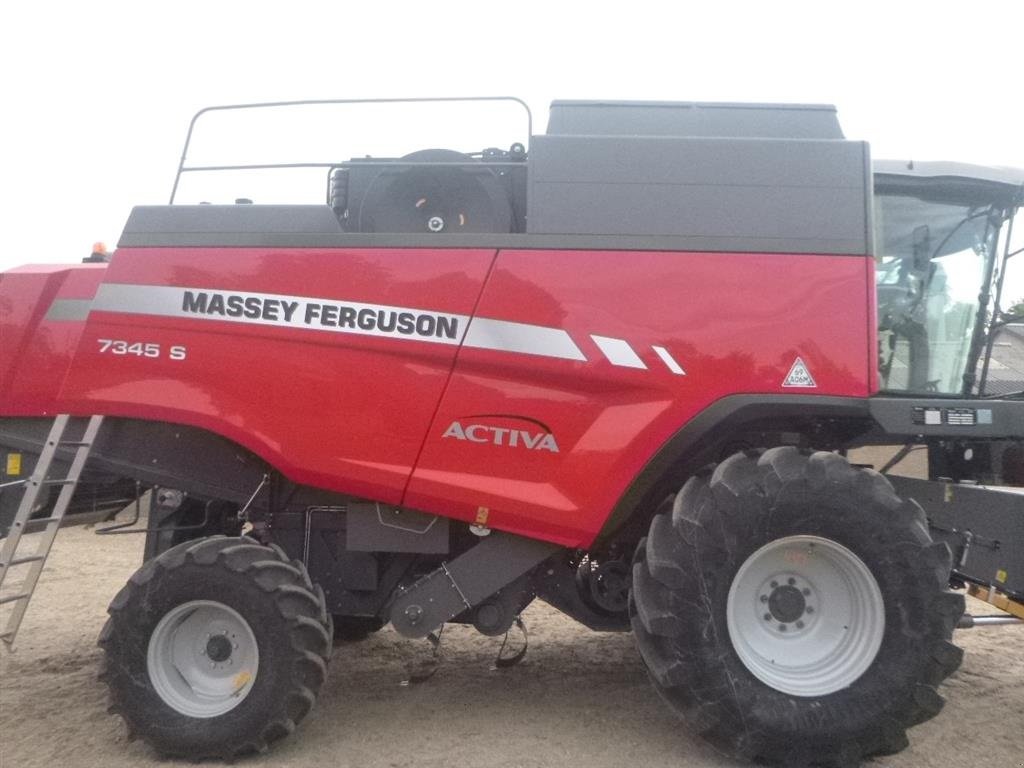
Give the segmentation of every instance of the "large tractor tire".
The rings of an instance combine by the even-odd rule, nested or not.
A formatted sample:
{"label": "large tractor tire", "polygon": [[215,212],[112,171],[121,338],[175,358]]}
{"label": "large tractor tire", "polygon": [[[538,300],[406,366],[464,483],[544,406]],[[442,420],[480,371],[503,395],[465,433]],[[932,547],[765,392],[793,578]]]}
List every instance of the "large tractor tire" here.
{"label": "large tractor tire", "polygon": [[99,643],[106,653],[102,678],[109,686],[112,712],[122,715],[131,737],[139,736],[164,755],[198,760],[209,757],[230,759],[246,753],[264,751],[270,743],[289,734],[309,711],[324,680],[331,647],[332,628],[321,590],[312,585],[301,562],[290,561],[279,548],[263,546],[251,538],[215,536],[179,544],[143,565],[113,600]]}
{"label": "large tractor tire", "polygon": [[874,471],[853,468],[839,455],[780,448],[733,455],[711,472],[693,477],[656,518],[635,556],[630,609],[635,638],[656,689],[690,726],[717,748],[739,758],[777,765],[855,766],[870,755],[894,753],[907,746],[906,729],[938,714],[944,702],[935,687],[958,667],[963,653],[949,641],[964,606],[963,597],[947,590],[951,557],[945,544],[931,542],[923,512],[916,503],[899,499],[886,479]]}

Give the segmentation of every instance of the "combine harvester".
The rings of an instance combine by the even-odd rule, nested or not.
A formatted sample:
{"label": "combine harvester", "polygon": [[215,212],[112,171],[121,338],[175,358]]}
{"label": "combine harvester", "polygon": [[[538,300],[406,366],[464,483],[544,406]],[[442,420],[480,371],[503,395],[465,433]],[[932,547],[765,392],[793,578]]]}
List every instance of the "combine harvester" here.
{"label": "combine harvester", "polygon": [[[1024,199],[1024,171],[941,164],[871,163],[867,144],[844,139],[832,106],[565,101],[553,103],[546,133],[534,135],[528,109],[518,140],[466,154],[425,136],[391,155],[356,150],[318,162],[193,163],[187,141],[175,184],[226,173],[312,172],[320,204],[175,204],[134,208],[110,263],[23,267],[0,274],[0,526],[0,579],[23,567],[22,585],[1,598],[13,609],[3,637],[11,643],[82,472],[151,489],[144,563],[114,599],[100,639],[112,704],[134,733],[168,756],[233,758],[288,735],[311,708],[326,673],[332,634],[357,639],[389,623],[405,637],[434,639],[447,621],[470,624],[486,635],[505,635],[536,597],[596,631],[632,631],[655,688],[695,731],[730,755],[776,764],[848,765],[907,746],[906,730],[941,711],[940,684],[962,660],[951,638],[958,623],[1017,622],[1024,613],[1024,500],[1014,489],[1024,474],[1024,392],[999,373],[997,336],[1016,317],[1005,310],[1004,278],[1019,259],[1011,228]],[[303,147],[320,109],[392,109],[394,102],[297,102],[212,108],[198,114],[189,132],[211,119],[301,113]],[[926,447],[929,480],[886,477],[889,466],[915,447]],[[905,446],[881,472],[849,462],[847,450],[880,445]],[[1008,612],[1000,618],[964,618],[964,597],[950,587],[981,596]],[[37,552],[17,544],[31,526],[43,529]],[[525,106],[515,99],[478,99],[470,107]],[[413,100],[409,107],[457,107],[460,100]],[[351,120],[351,135],[377,136]]]}

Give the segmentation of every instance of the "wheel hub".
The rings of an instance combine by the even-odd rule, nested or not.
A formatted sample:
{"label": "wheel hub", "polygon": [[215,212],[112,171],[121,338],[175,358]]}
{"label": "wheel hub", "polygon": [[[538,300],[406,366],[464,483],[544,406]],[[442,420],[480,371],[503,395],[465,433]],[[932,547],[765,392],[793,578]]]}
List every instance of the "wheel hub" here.
{"label": "wheel hub", "polygon": [[780,538],[761,547],[743,562],[732,581],[726,611],[730,640],[741,661],[754,676],[771,687],[793,695],[810,697],[827,695],[853,684],[868,668],[879,651],[885,627],[884,606],[881,591],[871,571],[857,555],[836,541],[816,536],[800,535]]}
{"label": "wheel hub", "polygon": [[780,623],[792,623],[804,615],[806,604],[806,600],[800,589],[787,584],[777,587],[772,590],[767,602],[772,617]]}
{"label": "wheel hub", "polygon": [[249,693],[255,680],[259,665],[259,653],[254,633],[247,621],[236,610],[216,601],[198,600],[178,605],[164,615],[151,634],[147,652],[147,671],[154,689],[166,705],[184,715],[199,718],[216,717],[234,709]]}
{"label": "wheel hub", "polygon": [[213,635],[208,640],[206,646],[206,656],[213,662],[217,663],[226,661],[231,657],[233,646],[230,640],[224,635]]}

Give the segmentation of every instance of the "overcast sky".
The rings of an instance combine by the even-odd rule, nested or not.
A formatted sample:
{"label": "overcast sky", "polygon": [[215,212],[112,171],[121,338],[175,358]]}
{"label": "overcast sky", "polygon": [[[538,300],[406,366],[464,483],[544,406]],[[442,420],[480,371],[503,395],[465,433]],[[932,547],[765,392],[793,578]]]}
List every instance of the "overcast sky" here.
{"label": "overcast sky", "polygon": [[70,262],[84,257],[95,239],[114,245],[131,205],[166,202],[189,119],[200,106],[280,99],[515,94],[529,102],[542,131],[551,98],[589,98],[817,102],[836,103],[847,136],[871,141],[874,156],[943,159],[1024,167],[1024,103],[1021,96],[1024,2],[788,2],[562,3],[498,3],[248,2],[119,3],[91,0],[82,4],[8,3],[2,12],[4,120],[0,124],[4,153],[0,184],[6,247],[0,255],[0,268],[31,262]]}

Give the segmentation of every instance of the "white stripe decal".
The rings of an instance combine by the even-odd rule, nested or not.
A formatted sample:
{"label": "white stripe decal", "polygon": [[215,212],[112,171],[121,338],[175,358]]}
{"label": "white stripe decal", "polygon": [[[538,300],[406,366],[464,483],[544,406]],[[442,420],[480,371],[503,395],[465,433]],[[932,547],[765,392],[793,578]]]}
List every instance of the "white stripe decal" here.
{"label": "white stripe decal", "polygon": [[[281,327],[418,341],[475,348],[585,362],[587,357],[567,331],[562,329],[495,319],[454,314],[414,308],[353,302],[335,298],[323,298],[205,288],[104,283],[99,288],[89,310]],[[628,342],[622,339],[591,334],[592,339],[610,363],[616,366],[647,370],[647,366]],[[654,350],[669,369],[678,376],[686,373],[664,347],[654,346]]]}
{"label": "white stripe decal", "polygon": [[560,329],[478,317],[472,320],[464,342],[465,347],[538,355],[569,360],[586,361],[586,357],[567,332]]}
{"label": "white stripe decal", "polygon": [[55,299],[50,306],[44,318],[47,321],[76,321],[80,322],[86,320],[92,303],[92,299]]}
{"label": "white stripe decal", "polygon": [[648,368],[626,340],[596,335],[591,335],[592,339],[612,365],[642,369]]}
{"label": "white stripe decal", "polygon": [[652,344],[653,349],[659,357],[674,374],[679,375],[686,375],[685,371],[671,355],[666,348]]}
{"label": "white stripe decal", "polygon": [[412,308],[359,303],[330,298],[320,298],[214,289],[102,283],[92,304],[92,310],[283,327],[420,341],[458,346],[468,325],[469,316]]}
{"label": "white stripe decal", "polygon": [[92,304],[91,310],[298,328],[455,345],[463,342],[468,347],[583,361],[586,357],[567,332],[561,329],[485,318],[475,318],[470,326],[468,316],[413,308],[359,303],[336,299],[199,288],[102,283]]}

